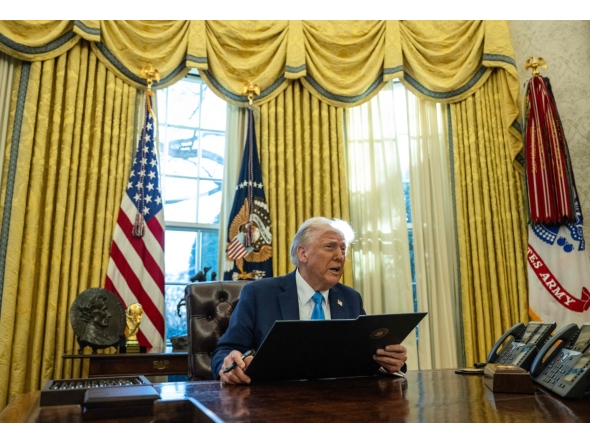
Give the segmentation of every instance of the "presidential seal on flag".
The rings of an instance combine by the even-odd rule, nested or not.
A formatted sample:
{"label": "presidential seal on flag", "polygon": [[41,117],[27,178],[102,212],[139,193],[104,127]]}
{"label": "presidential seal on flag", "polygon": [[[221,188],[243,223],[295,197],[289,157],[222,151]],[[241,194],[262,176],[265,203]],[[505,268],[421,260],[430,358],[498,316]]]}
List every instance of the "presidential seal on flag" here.
{"label": "presidential seal on flag", "polygon": [[224,279],[229,280],[249,280],[272,276],[272,244],[271,223],[262,180],[262,174],[257,152],[256,140],[254,132],[254,121],[252,108],[249,108],[248,134],[235,195],[228,226],[228,233],[226,253],[226,263]]}

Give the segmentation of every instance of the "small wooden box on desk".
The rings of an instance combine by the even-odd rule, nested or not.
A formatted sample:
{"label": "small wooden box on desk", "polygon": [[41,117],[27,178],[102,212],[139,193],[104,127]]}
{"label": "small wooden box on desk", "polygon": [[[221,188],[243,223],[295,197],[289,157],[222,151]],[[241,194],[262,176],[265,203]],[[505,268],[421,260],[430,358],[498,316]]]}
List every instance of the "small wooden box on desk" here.
{"label": "small wooden box on desk", "polygon": [[533,393],[534,389],[530,373],[518,366],[509,364],[487,364],[484,369],[484,383],[492,392],[499,393]]}
{"label": "small wooden box on desk", "polygon": [[107,376],[118,376],[134,374],[140,374],[146,376],[188,375],[188,358],[187,351],[173,351],[171,347],[164,349],[148,348],[146,353],[126,353],[104,354],[87,354],[63,355],[63,360],[89,359],[88,377]]}

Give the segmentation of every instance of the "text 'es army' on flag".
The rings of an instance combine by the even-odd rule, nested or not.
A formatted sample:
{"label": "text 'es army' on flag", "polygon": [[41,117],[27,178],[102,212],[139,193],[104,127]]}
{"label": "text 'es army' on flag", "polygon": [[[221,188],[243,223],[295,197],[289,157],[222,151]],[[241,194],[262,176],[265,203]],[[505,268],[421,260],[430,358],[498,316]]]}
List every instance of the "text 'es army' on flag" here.
{"label": "text 'es army' on flag", "polygon": [[144,312],[137,338],[140,345],[150,347],[165,347],[164,298],[164,246],[165,228],[158,168],[158,159],[154,137],[155,131],[149,93],[146,97],[144,120],[141,134],[129,179],[122,201],[113,238],[105,288],[117,294],[126,307],[134,303],[140,303]]}
{"label": "text 'es army' on flag", "polygon": [[530,222],[528,230],[529,239],[528,244],[529,311],[531,321],[555,321],[559,328],[571,323],[581,325],[589,320],[588,311],[590,304],[590,262],[587,254],[582,228],[583,218],[574,179],[568,147],[549,80],[537,74],[532,77],[527,86],[526,97],[526,134],[525,143],[527,188]]}
{"label": "text 'es army' on flag", "polygon": [[262,173],[257,151],[253,111],[250,106],[248,120],[248,133],[243,155],[236,191],[229,219],[224,280],[245,280],[258,279],[272,276],[272,246],[271,223],[262,180]]}

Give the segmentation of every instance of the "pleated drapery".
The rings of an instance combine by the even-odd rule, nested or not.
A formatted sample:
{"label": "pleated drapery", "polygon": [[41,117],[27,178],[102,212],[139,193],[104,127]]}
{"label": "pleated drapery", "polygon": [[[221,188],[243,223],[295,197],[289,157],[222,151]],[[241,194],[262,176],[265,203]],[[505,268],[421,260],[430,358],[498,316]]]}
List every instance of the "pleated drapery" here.
{"label": "pleated drapery", "polygon": [[[261,106],[256,121],[256,131],[259,142],[260,159],[273,233],[273,272],[276,277],[294,270],[289,253],[292,240],[301,223],[310,217],[319,216],[349,220],[348,194],[346,184],[345,144],[344,139],[344,110],[321,102],[302,87],[299,81],[294,81],[275,99]],[[345,263],[343,283],[352,285],[351,261]]]}
{"label": "pleated drapery", "polygon": [[[401,156],[399,146],[398,129],[405,126],[405,117],[395,113],[393,85],[390,84],[368,103],[348,110],[347,128],[348,182],[352,226],[358,233],[353,249],[354,265],[354,288],[362,294],[365,310],[370,314],[414,312],[411,267],[402,174]],[[408,350],[408,367],[415,369],[419,368],[416,336],[411,334],[403,343]],[[398,84],[395,89],[403,94],[404,88]]]}
{"label": "pleated drapery", "polygon": [[[2,235],[0,247],[7,263],[0,270],[3,286],[0,325],[0,407],[13,395],[38,388],[44,379],[69,375],[70,368],[63,368],[60,354],[74,350],[73,332],[67,332],[69,305],[81,290],[102,284],[112,232],[132,153],[137,90],[146,86],[140,74],[148,61],[161,73],[156,87],[166,87],[185,75],[189,68],[197,68],[206,83],[219,95],[232,104],[245,107],[244,82],[253,80],[262,90],[255,98],[260,155],[273,229],[274,274],[291,271],[288,249],[299,223],[311,216],[350,218],[346,180],[344,108],[366,103],[395,77],[421,98],[449,104],[449,128],[453,149],[453,172],[467,364],[482,359],[497,335],[526,312],[526,277],[524,263],[525,236],[519,175],[522,140],[519,127],[518,77],[507,22],[499,21],[79,21],[0,21],[0,51],[23,61],[15,76],[2,178]],[[344,283],[352,284],[351,260],[345,268]]]}
{"label": "pleated drapery", "polygon": [[435,103],[418,98],[399,84],[390,84],[368,103],[350,110],[348,124],[348,161],[351,221],[360,234],[354,246],[354,287],[361,292],[367,312],[372,314],[414,312],[414,299],[404,191],[404,181],[409,181],[410,192],[417,310],[428,313],[427,317],[420,322],[418,335],[410,334],[403,343],[408,350],[408,366],[413,369],[454,368],[462,363],[460,326],[461,318],[457,273],[450,170],[443,109]]}
{"label": "pleated drapery", "polygon": [[62,362],[61,355],[77,353],[77,345],[69,321],[69,308],[78,294],[89,287],[103,287],[113,230],[122,194],[126,185],[131,162],[134,133],[134,118],[140,93],[109,72],[89,48],[89,44],[82,41],[60,56],[43,62],[22,62],[16,69],[5,159],[1,200],[2,220],[1,255],[6,257],[5,266],[0,270],[3,296],[0,323],[0,409],[15,395],[38,389],[47,380],[77,375],[80,370]]}
{"label": "pleated drapery", "polygon": [[339,21],[328,20],[250,21],[246,20],[220,21],[102,21],[98,20],[52,21],[0,21],[0,50],[17,58],[29,61],[47,60],[65,52],[81,39],[89,41],[95,55],[124,81],[138,88],[146,87],[140,73],[148,62],[161,73],[161,81],[153,83],[156,88],[170,85],[185,75],[190,68],[198,69],[202,77],[215,92],[230,103],[245,106],[249,102],[243,91],[245,81],[250,81],[258,85],[262,93],[254,98],[257,105],[275,99],[294,79],[300,79],[304,88],[321,101],[335,106],[348,107],[358,105],[369,100],[389,81],[397,78],[419,96],[441,102],[458,102],[480,88],[495,67],[508,72],[503,98],[502,114],[509,134],[508,142],[514,157],[521,151],[522,141],[516,123],[519,115],[518,77],[508,25],[505,21],[433,21],[361,20]]}
{"label": "pleated drapery", "polygon": [[[2,176],[3,164],[6,142],[10,109],[10,104],[11,90],[13,81],[14,69],[17,63],[17,60],[5,54],[0,53],[0,180]],[[1,306],[1,295],[0,297],[0,308]]]}
{"label": "pleated drapery", "polygon": [[523,201],[523,176],[513,168],[512,155],[502,121],[504,72],[499,70],[472,96],[459,103],[449,105],[450,116],[455,204],[459,255],[465,354],[467,366],[477,362],[485,362],[491,347],[507,328],[518,322],[528,322],[528,297],[526,267],[527,232]]}

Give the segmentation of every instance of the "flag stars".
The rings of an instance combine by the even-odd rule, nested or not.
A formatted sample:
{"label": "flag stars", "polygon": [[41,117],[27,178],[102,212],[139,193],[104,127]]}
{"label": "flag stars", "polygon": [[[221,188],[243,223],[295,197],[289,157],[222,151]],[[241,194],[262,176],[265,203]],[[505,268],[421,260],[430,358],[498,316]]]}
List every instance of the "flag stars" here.
{"label": "flag stars", "polygon": [[153,191],[154,186],[150,181],[146,187],[150,192]]}
{"label": "flag stars", "polygon": [[151,118],[146,125],[146,127],[148,131],[152,129],[152,125]]}
{"label": "flag stars", "polygon": [[155,200],[156,204],[159,205],[160,205],[161,201],[162,201],[160,197],[161,196],[157,196]]}
{"label": "flag stars", "polygon": [[[147,143],[148,142],[151,140],[151,136],[148,134],[147,133],[144,137],[144,139]],[[148,150],[147,145],[145,148],[144,146],[144,151],[147,152]]]}
{"label": "flag stars", "polygon": [[133,185],[131,181],[129,183],[128,181],[127,188],[128,189],[129,189],[133,187]]}
{"label": "flag stars", "polygon": [[141,198],[141,197],[137,192],[136,194],[133,198],[137,203]]}
{"label": "flag stars", "polygon": [[154,159],[153,159],[150,161],[150,165],[153,167],[155,167],[157,165],[157,161]]}
{"label": "flag stars", "polygon": [[148,174],[148,175],[150,179],[154,179],[156,175],[157,174],[153,171],[150,171]]}
{"label": "flag stars", "polygon": [[148,214],[149,214],[149,207],[145,206],[147,207],[144,207],[142,213],[143,211],[144,216]]}
{"label": "flag stars", "polygon": [[145,198],[145,202],[148,204],[151,203],[152,198],[151,195],[147,195]]}

